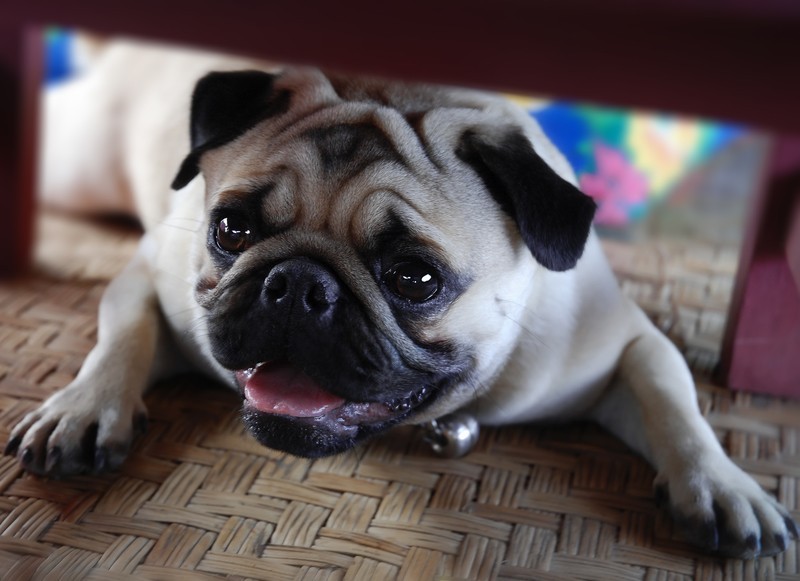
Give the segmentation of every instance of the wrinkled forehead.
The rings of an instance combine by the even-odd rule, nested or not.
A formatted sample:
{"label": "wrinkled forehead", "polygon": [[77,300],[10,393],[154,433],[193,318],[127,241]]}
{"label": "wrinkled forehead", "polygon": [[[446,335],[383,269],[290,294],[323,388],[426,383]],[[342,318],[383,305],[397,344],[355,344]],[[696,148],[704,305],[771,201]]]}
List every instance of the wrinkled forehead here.
{"label": "wrinkled forehead", "polygon": [[[405,115],[392,107],[370,102],[344,101],[333,95],[329,95],[318,89],[309,96],[308,91],[297,90],[292,95],[292,105],[288,112],[275,118],[266,119],[229,144],[207,154],[202,167],[217,182],[236,180],[258,180],[263,170],[285,163],[287,158],[318,175],[323,173],[326,178],[348,177],[373,161],[392,161],[414,168],[419,172],[431,171],[435,166],[419,145],[419,136],[409,124]],[[222,184],[212,182],[211,189],[218,189]]]}
{"label": "wrinkled forehead", "polygon": [[447,262],[467,263],[471,249],[463,243],[454,248],[447,241],[455,237],[464,238],[465,223],[477,213],[486,213],[487,199],[480,203],[464,194],[477,186],[465,172],[453,171],[453,163],[442,150],[444,144],[427,141],[397,110],[360,103],[343,103],[329,106],[279,123],[265,122],[230,144],[206,154],[202,163],[209,193],[209,206],[218,207],[247,201],[249,211],[256,212],[268,231],[281,232],[291,228],[323,234],[365,249],[387,235],[411,237],[443,255],[447,244]]}

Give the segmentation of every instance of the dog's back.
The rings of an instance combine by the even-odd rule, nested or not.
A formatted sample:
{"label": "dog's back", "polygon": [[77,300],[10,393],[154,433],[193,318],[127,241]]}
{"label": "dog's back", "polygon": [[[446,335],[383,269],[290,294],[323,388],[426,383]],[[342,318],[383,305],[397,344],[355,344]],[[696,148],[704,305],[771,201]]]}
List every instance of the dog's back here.
{"label": "dog's back", "polygon": [[[86,214],[116,214],[139,218],[146,230],[155,225],[168,212],[169,188],[175,169],[189,148],[188,119],[192,91],[197,78],[212,70],[264,67],[261,63],[198,51],[126,41],[115,41],[98,48],[96,57],[83,74],[45,91],[42,102],[41,159],[39,171],[39,196],[44,205],[64,211]],[[154,159],[158,152],[167,152],[168,158]]]}

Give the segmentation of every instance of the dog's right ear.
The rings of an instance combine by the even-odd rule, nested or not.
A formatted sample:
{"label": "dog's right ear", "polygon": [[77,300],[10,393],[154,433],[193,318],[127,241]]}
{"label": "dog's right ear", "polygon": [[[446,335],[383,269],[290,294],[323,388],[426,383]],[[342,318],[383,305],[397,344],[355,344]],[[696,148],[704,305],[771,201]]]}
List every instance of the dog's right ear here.
{"label": "dog's right ear", "polygon": [[477,172],[500,207],[516,221],[524,241],[537,261],[549,270],[560,272],[574,268],[582,254],[590,232],[596,205],[594,201],[556,173],[535,151],[530,140],[518,129],[493,126],[467,130],[462,136],[456,154]]}
{"label": "dog's right ear", "polygon": [[274,90],[274,82],[276,75],[259,71],[247,70],[228,72],[213,72],[200,79],[196,84],[192,98],[190,127],[191,151],[182,163],[177,175],[172,183],[172,188],[177,190],[187,185],[199,172],[199,160],[203,153],[232,141],[265,119],[285,111],[289,104],[289,93]]}

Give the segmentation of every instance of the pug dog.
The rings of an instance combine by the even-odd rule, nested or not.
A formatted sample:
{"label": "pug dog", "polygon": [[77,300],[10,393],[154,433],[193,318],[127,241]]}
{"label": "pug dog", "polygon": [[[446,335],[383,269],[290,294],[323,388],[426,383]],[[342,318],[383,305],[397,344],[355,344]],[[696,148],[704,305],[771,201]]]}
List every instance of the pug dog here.
{"label": "pug dog", "polygon": [[200,370],[241,395],[243,420],[262,445],[309,458],[339,453],[400,424],[420,424],[461,411],[486,426],[581,418],[597,421],[649,461],[656,470],[655,486],[693,542],[718,554],[745,557],[780,553],[799,532],[788,511],[729,459],[699,410],[692,376],[678,350],[619,289],[591,226],[596,204],[578,189],[573,171],[530,116],[500,96],[468,90],[339,77],[308,68],[272,68],[261,63],[121,42],[106,49],[99,61],[81,79],[51,91],[46,100],[42,187],[45,202],[62,208],[131,213],[146,230],[134,258],[106,290],[100,305],[97,343],[75,379],[14,427],[7,448],[32,473],[53,477],[114,470],[122,464],[146,411],[142,396],[153,381],[181,371]]}

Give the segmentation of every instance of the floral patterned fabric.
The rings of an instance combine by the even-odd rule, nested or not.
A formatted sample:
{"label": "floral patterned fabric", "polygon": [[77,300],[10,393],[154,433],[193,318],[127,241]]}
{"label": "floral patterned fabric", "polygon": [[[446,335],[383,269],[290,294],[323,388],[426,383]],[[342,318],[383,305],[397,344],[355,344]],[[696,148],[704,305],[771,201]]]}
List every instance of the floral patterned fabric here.
{"label": "floral patterned fabric", "polygon": [[736,138],[746,132],[742,126],[714,123],[661,114],[646,114],[556,101],[547,103],[517,98],[528,109],[557,147],[564,153],[577,175],[581,189],[598,202],[597,224],[610,227],[625,227],[644,218],[652,208],[661,203],[688,174],[710,160]]}

